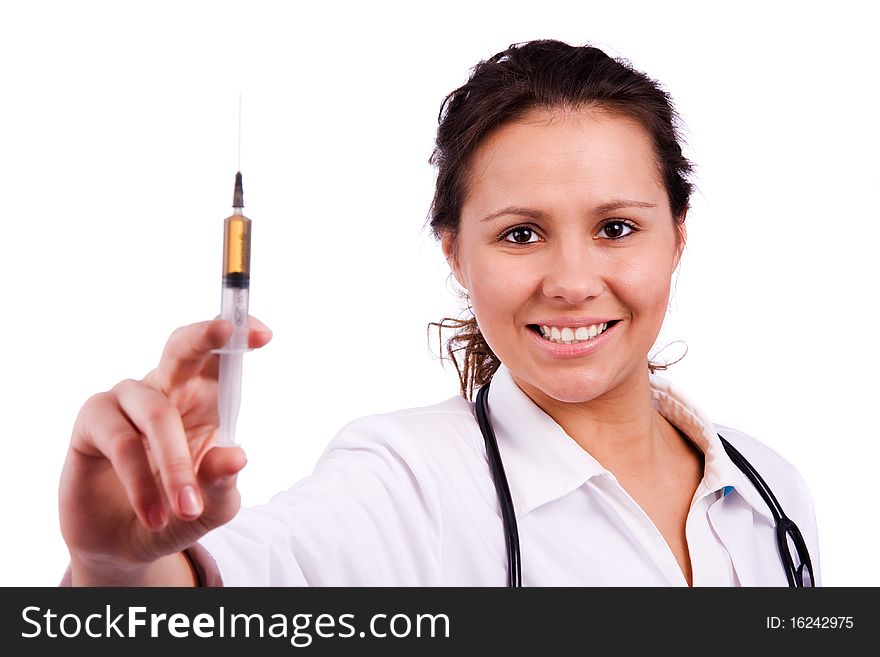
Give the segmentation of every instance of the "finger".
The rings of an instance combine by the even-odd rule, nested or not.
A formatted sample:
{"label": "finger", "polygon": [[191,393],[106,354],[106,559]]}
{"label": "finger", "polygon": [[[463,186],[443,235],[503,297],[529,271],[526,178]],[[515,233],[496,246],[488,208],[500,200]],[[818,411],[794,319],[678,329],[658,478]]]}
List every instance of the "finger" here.
{"label": "finger", "polygon": [[115,473],[125,492],[131,506],[141,523],[150,530],[157,531],[163,527],[167,521],[162,496],[145,452],[141,434],[131,423],[118,405],[114,396],[108,393],[102,393],[91,398],[84,406],[80,414],[82,431],[77,433],[83,442],[73,446],[90,456],[102,455],[109,460]]}
{"label": "finger", "polygon": [[[251,337],[256,334],[267,334],[270,339],[273,332],[265,323],[250,314],[248,318]],[[222,318],[219,314],[214,317],[213,322]],[[267,339],[261,343],[263,344],[269,341]],[[248,348],[257,348],[252,345]]]}
{"label": "finger", "polygon": [[[258,349],[266,345],[272,339],[273,333],[265,324],[253,317],[249,317],[249,332],[248,349]],[[213,358],[206,361],[202,371],[203,375],[214,379],[218,379],[219,363],[219,358]]]}
{"label": "finger", "polygon": [[175,387],[182,384],[198,375],[209,358],[213,349],[218,349],[228,342],[233,330],[232,324],[224,320],[216,319],[186,326],[176,329],[167,342],[156,371],[156,382],[161,392],[166,393]]}
{"label": "finger", "polygon": [[[256,317],[248,315],[249,341],[248,348],[253,349],[260,348],[270,341],[273,334],[271,329]],[[220,318],[219,314],[215,319],[216,320]]]}
{"label": "finger", "polygon": [[249,315],[249,348],[256,349],[262,347],[270,341],[273,335],[272,330],[262,322],[255,317]]}
{"label": "finger", "polygon": [[126,380],[112,388],[121,409],[146,440],[161,478],[162,486],[173,512],[182,519],[191,520],[199,516],[203,509],[203,502],[199,493],[189,445],[178,410],[164,395],[145,384],[132,380]]}
{"label": "finger", "polygon": [[[211,363],[208,375],[216,378],[216,358],[212,351],[221,347],[229,341],[233,330],[232,324],[226,320],[216,319],[186,326],[175,330],[166,345],[156,371],[159,388],[162,392],[166,392],[196,376],[204,370],[207,363]],[[253,317],[249,317],[249,348],[260,348],[270,341],[273,333],[266,325]]]}
{"label": "finger", "polygon": [[204,510],[198,518],[191,521],[170,518],[164,532],[153,536],[155,540],[153,547],[159,552],[165,554],[181,550],[200,539],[204,534],[224,524],[234,517],[240,508],[241,498],[236,486],[237,474],[246,462],[243,451],[237,447],[212,448],[206,454],[198,471],[197,478],[204,504]]}
{"label": "finger", "polygon": [[201,462],[198,475],[200,480],[209,484],[216,480],[236,474],[247,464],[245,453],[238,445],[225,447],[214,447],[208,450]]}

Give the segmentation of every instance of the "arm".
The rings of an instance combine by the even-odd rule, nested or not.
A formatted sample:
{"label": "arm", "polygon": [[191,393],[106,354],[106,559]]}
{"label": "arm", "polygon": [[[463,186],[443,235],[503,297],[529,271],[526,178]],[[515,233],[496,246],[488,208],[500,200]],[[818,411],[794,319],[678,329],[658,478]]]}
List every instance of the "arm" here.
{"label": "arm", "polygon": [[[264,505],[243,509],[232,521],[205,536],[199,543],[217,564],[217,577],[230,586],[432,586],[441,583],[442,516],[436,478],[418,443],[419,437],[399,418],[378,415],[356,420],[342,429],[322,455],[313,473]],[[211,562],[199,556],[199,562],[210,567]]]}

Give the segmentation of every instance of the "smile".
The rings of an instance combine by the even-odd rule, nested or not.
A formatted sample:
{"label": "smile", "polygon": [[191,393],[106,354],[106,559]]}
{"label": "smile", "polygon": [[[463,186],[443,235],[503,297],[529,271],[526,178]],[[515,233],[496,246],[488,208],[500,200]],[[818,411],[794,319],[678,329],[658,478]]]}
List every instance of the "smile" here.
{"label": "smile", "polygon": [[620,320],[614,320],[606,323],[574,327],[561,327],[542,325],[529,325],[529,328],[538,334],[547,341],[559,344],[576,344],[592,340],[603,333],[610,327],[617,323]]}

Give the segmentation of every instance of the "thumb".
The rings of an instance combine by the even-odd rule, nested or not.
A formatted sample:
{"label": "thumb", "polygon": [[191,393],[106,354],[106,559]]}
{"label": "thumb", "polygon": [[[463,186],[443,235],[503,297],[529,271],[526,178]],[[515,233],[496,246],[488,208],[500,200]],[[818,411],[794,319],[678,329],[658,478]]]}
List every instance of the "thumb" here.
{"label": "thumb", "polygon": [[212,528],[224,524],[237,514],[241,500],[237,486],[237,475],[246,464],[247,460],[243,450],[239,446],[211,448],[204,456],[199,466],[198,478],[204,501],[204,511],[200,518],[201,522]]}

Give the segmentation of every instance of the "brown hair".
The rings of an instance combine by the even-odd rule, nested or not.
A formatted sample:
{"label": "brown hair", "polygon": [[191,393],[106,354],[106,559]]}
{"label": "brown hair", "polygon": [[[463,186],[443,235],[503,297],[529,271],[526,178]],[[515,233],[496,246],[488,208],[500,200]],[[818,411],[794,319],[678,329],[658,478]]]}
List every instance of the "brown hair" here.
{"label": "brown hair", "polygon": [[[684,221],[693,187],[688,178],[693,166],[682,154],[678,130],[679,118],[668,95],[658,83],[632,67],[626,60],[613,58],[595,47],[570,45],[556,40],[537,40],[514,45],[473,67],[466,83],[446,96],[441,105],[435,147],[428,162],[438,169],[434,196],[430,211],[430,225],[437,240],[447,233],[457,236],[461,210],[468,191],[468,168],[474,152],[490,132],[537,109],[596,109],[615,113],[637,120],[650,135],[674,220],[679,227]],[[469,319],[446,318],[428,325],[437,327],[441,342],[443,329],[456,330],[446,344],[446,350],[459,374],[462,396],[471,399],[474,389],[488,382],[501,363],[484,339],[468,304]],[[652,372],[667,366],[648,362]],[[455,356],[464,351],[462,363]],[[680,244],[680,231],[676,231],[676,239]]]}

